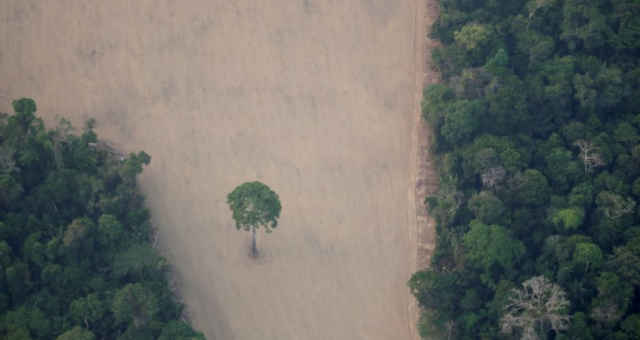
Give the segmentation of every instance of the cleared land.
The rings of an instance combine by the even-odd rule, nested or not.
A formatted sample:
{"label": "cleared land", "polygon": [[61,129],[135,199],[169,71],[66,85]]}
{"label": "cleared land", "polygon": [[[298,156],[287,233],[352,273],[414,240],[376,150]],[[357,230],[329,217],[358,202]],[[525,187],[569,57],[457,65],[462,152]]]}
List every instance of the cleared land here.
{"label": "cleared land", "polygon": [[[33,97],[50,123],[57,115],[68,117],[79,127],[88,117],[96,117],[100,135],[127,151],[146,150],[153,158],[141,181],[163,249],[175,269],[178,286],[194,324],[211,339],[241,340],[264,339],[410,339],[415,315],[405,283],[415,268],[416,236],[414,148],[416,95],[421,88],[421,47],[421,1],[375,0],[294,0],[90,1],[70,0],[48,1],[4,0],[0,2],[0,110],[8,112],[11,99],[23,96]],[[250,234],[236,231],[224,197],[237,184],[258,178],[278,192],[284,206],[280,226],[273,234],[258,239],[262,257],[256,261],[248,257]]]}

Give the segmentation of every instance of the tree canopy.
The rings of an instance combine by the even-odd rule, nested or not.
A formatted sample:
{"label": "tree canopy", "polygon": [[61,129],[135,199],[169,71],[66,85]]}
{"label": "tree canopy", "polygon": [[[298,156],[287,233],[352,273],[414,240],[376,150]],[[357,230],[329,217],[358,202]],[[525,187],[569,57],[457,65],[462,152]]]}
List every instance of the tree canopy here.
{"label": "tree canopy", "polygon": [[[543,339],[635,339],[638,335],[640,276],[640,110],[640,4],[634,0],[535,0],[489,1],[439,0],[440,15],[431,28],[431,37],[442,43],[431,51],[434,67],[442,76],[441,82],[425,87],[422,105],[423,118],[433,127],[431,150],[441,176],[439,188],[424,204],[436,221],[437,244],[428,270],[417,272],[408,283],[424,311],[419,327],[424,336],[457,339],[493,339],[528,336]],[[534,279],[545,277],[544,285],[562,291],[568,303],[563,308],[570,321],[560,327],[550,327],[546,320],[531,333],[523,323],[503,332],[505,316],[516,317],[512,310],[505,310],[516,287],[523,293]]]}
{"label": "tree canopy", "polygon": [[89,340],[100,339],[205,339],[181,321],[182,306],[177,302],[167,280],[168,265],[152,246],[152,230],[147,209],[136,185],[136,178],[151,159],[145,152],[132,153],[122,158],[97,137],[91,120],[79,135],[75,134],[72,126],[64,120],[54,129],[47,129],[42,120],[35,115],[37,103],[24,97],[13,102],[14,114],[0,114],[0,338],[12,340],[25,339]]}
{"label": "tree canopy", "polygon": [[270,232],[277,227],[281,209],[281,204],[278,195],[266,185],[258,181],[243,183],[235,188],[227,197],[227,201],[233,214],[233,218],[236,224],[237,229],[251,230],[263,227],[266,232]]}

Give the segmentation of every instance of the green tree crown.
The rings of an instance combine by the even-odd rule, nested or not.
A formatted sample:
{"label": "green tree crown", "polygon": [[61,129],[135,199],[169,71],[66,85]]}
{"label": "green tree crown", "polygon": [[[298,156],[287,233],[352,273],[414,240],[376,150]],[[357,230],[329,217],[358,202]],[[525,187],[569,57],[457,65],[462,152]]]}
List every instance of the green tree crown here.
{"label": "green tree crown", "polygon": [[257,229],[262,226],[269,234],[277,225],[281,210],[281,204],[278,195],[266,185],[257,181],[245,183],[235,188],[227,197],[227,201],[233,213],[233,218],[236,223],[236,228],[248,231],[252,229]]}

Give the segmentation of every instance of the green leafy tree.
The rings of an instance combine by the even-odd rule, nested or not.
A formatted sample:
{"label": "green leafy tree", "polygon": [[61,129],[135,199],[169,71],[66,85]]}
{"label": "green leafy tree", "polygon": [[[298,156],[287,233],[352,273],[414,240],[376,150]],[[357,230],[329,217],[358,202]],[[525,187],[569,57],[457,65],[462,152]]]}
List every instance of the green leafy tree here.
{"label": "green leafy tree", "polygon": [[490,72],[497,75],[501,75],[505,72],[505,68],[509,65],[509,57],[504,48],[500,48],[493,57],[488,60],[485,68]]}
{"label": "green leafy tree", "polygon": [[435,126],[440,124],[443,117],[443,113],[447,110],[447,104],[454,98],[454,94],[452,90],[442,84],[434,84],[427,86],[424,90],[423,99],[421,104],[423,117],[425,119]]}
{"label": "green leafy tree", "polygon": [[244,183],[235,188],[232,192],[227,195],[227,202],[232,212],[236,227],[239,230],[251,231],[252,235],[252,244],[251,251],[253,256],[257,256],[256,235],[256,230],[262,227],[268,234],[277,227],[281,209],[281,204],[278,195],[266,185],[257,181]]}
{"label": "green leafy tree", "polygon": [[431,269],[427,269],[413,274],[408,283],[409,288],[418,301],[420,305],[428,311],[421,323],[431,323],[444,332],[448,324],[455,319],[455,315],[459,307],[459,294],[462,294],[461,279],[456,272],[437,272]]}
{"label": "green leafy tree", "polygon": [[20,197],[24,190],[21,184],[13,177],[7,174],[0,173],[0,204],[7,206],[9,205]]}
{"label": "green leafy tree", "polygon": [[154,271],[162,271],[166,263],[157,253],[156,250],[147,245],[134,245],[115,255],[113,262],[113,273],[115,277],[121,278],[130,275],[138,275],[138,277],[144,276],[146,270],[150,272],[145,274],[149,274]]}
{"label": "green leafy tree", "polygon": [[12,262],[12,250],[10,246],[6,241],[2,240],[1,242],[0,240],[0,264],[2,267],[6,267],[10,265]]}
{"label": "green leafy tree", "polygon": [[622,323],[621,327],[628,337],[628,339],[636,339],[640,338],[640,314],[633,314],[625,319]]}
{"label": "green leafy tree", "polygon": [[553,214],[552,219],[553,224],[562,229],[562,230],[571,231],[578,229],[582,225],[584,221],[585,215],[584,209],[576,207],[559,210]]}
{"label": "green leafy tree", "polygon": [[564,20],[562,24],[562,31],[561,38],[567,42],[569,48],[574,49],[582,48],[591,49],[603,47],[613,34],[612,28],[608,26],[606,18],[598,8],[603,1],[564,0],[563,14]]}
{"label": "green leafy tree", "polygon": [[481,116],[481,115],[484,110],[483,104],[478,101],[458,100],[453,103],[445,115],[441,129],[441,134],[445,141],[451,145],[468,141],[470,139],[476,128],[477,117]]}
{"label": "green leafy tree", "polygon": [[[51,332],[51,322],[43,312],[37,307],[23,305],[16,309],[6,313],[0,323],[0,333],[4,329],[10,333],[14,332],[22,336],[25,334],[38,338],[44,338]],[[26,330],[26,333],[21,330]]]}
{"label": "green leafy tree", "polygon": [[30,334],[28,330],[24,328],[18,328],[20,329],[11,330],[7,335],[7,340],[31,340],[33,339]]}
{"label": "green leafy tree", "polygon": [[599,275],[596,282],[598,293],[597,297],[593,299],[591,310],[591,317],[595,320],[606,323],[613,323],[619,320],[626,312],[631,303],[633,295],[633,286],[614,273],[610,272],[604,272]]}
{"label": "green leafy tree", "polygon": [[94,334],[90,331],[86,329],[77,326],[65,332],[56,338],[56,340],[95,340],[96,338]]}
{"label": "green leafy tree", "polygon": [[76,321],[83,323],[86,328],[90,329],[92,324],[101,320],[104,316],[107,310],[103,303],[98,295],[94,293],[95,294],[90,294],[85,297],[74,300],[71,304],[71,314]]}
{"label": "green leafy tree", "polygon": [[581,169],[577,162],[573,161],[573,157],[570,151],[564,148],[561,147],[552,149],[550,153],[545,157],[546,165],[545,173],[550,180],[555,190],[561,192],[566,191],[572,183],[572,180],[579,177]]}
{"label": "green leafy tree", "polygon": [[471,221],[470,230],[463,236],[463,243],[466,250],[467,259],[473,264],[484,269],[486,274],[482,277],[486,284],[494,285],[495,276],[491,271],[496,269],[505,274],[511,274],[515,266],[519,261],[525,252],[525,248],[522,242],[510,236],[508,230],[499,225],[487,225],[477,221]]}
{"label": "green leafy tree", "polygon": [[425,204],[431,215],[442,225],[449,225],[453,221],[462,202],[462,194],[456,190],[454,185],[446,183],[441,183],[441,184],[437,191],[434,195],[425,198]]}
{"label": "green leafy tree", "polygon": [[116,293],[113,299],[112,312],[117,322],[132,323],[134,327],[139,328],[150,322],[159,311],[158,301],[156,295],[150,290],[139,283],[128,284],[118,291]]}
{"label": "green leafy tree", "polygon": [[204,336],[200,333],[193,331],[189,325],[181,321],[171,321],[164,326],[158,340],[205,340]]}
{"label": "green leafy tree", "polygon": [[479,193],[473,195],[469,201],[469,207],[474,213],[477,218],[484,223],[487,224],[499,223],[500,219],[505,212],[504,203],[500,199],[490,192],[486,191],[482,191]]}
{"label": "green leafy tree", "polygon": [[622,143],[624,145],[628,147],[634,146],[636,144],[640,141],[640,136],[636,128],[628,122],[622,122],[617,125],[614,131],[614,135],[613,136],[616,142]]}
{"label": "green leafy tree", "polygon": [[41,234],[36,232],[29,235],[26,239],[23,245],[22,250],[25,258],[29,260],[32,263],[38,266],[43,266],[45,263],[45,250],[44,245],[40,242]]}
{"label": "green leafy tree", "polygon": [[513,193],[513,198],[517,203],[534,206],[540,206],[545,204],[548,202],[550,195],[550,187],[546,178],[540,171],[533,169],[527,169],[522,173],[516,174],[509,183],[511,192]]}
{"label": "green leafy tree", "polygon": [[125,181],[134,182],[137,175],[141,173],[144,165],[148,165],[151,161],[151,157],[143,151],[141,151],[136,154],[135,153],[131,153],[128,158],[125,159],[123,165],[120,169],[120,175]]}
{"label": "green leafy tree", "polygon": [[30,273],[28,265],[20,261],[16,261],[10,266],[5,269],[5,277],[8,288],[8,291],[14,303],[21,302],[25,297],[32,283],[30,281]]}
{"label": "green leafy tree", "polygon": [[37,106],[34,100],[30,98],[23,98],[16,100],[12,101],[12,106],[16,114],[9,118],[9,127],[21,127],[23,131],[12,131],[15,133],[26,133],[28,129],[34,120],[36,120],[35,112],[37,111]]}
{"label": "green leafy tree", "polygon": [[[539,124],[532,124],[530,114],[527,109],[527,92],[522,81],[516,76],[508,72],[498,77],[494,78],[489,85],[485,87],[484,92],[487,103],[487,114],[483,123],[485,129],[490,132],[498,135],[502,135],[516,131],[530,131],[536,128]],[[477,114],[476,117],[484,117]]]}
{"label": "green leafy tree", "polygon": [[602,265],[604,258],[603,254],[601,250],[596,244],[589,242],[583,242],[576,244],[575,249],[573,255],[573,262],[580,265],[584,267],[587,272],[591,269],[596,269]]}
{"label": "green leafy tree", "polygon": [[574,186],[571,191],[568,197],[568,202],[570,205],[580,207],[584,209],[591,207],[594,201],[594,192],[593,185],[589,182],[584,182]]}
{"label": "green leafy tree", "polygon": [[618,275],[634,285],[640,286],[640,237],[635,237],[627,242],[624,246],[618,247],[614,249],[613,255],[609,262],[608,266],[616,271]]}
{"label": "green leafy tree", "polygon": [[468,50],[472,50],[487,43],[491,35],[491,29],[485,25],[474,23],[469,24],[465,25],[459,30],[454,33],[454,38],[456,43]]}
{"label": "green leafy tree", "polygon": [[531,78],[528,83],[529,93],[529,100],[536,105],[535,110],[537,113],[535,122],[536,130],[548,133],[555,127],[552,123],[555,118],[564,116],[571,107],[574,89],[572,83],[576,68],[576,59],[572,56],[558,56],[554,58],[548,58],[541,62],[538,71],[529,75]]}
{"label": "green leafy tree", "polygon": [[493,296],[491,300],[486,302],[486,307],[489,318],[496,326],[499,320],[503,313],[504,308],[509,301],[512,294],[512,290],[517,287],[512,281],[500,280],[496,286]]}
{"label": "green leafy tree", "polygon": [[635,179],[632,185],[632,192],[635,197],[640,198],[640,177]]}
{"label": "green leafy tree", "polygon": [[622,75],[620,69],[613,67],[607,67],[603,65],[590,65],[586,67],[589,71],[582,74],[576,74],[573,81],[575,90],[575,99],[580,103],[581,109],[587,112],[596,112],[599,110],[605,110],[616,106],[624,95],[624,87],[622,81]]}
{"label": "green leafy tree", "polygon": [[111,245],[122,237],[124,233],[124,229],[122,225],[114,215],[108,214],[104,214],[99,218],[98,223],[99,241],[103,246],[107,246]]}
{"label": "green leafy tree", "polygon": [[561,334],[555,338],[561,340],[579,339],[584,340],[593,340],[595,339],[591,331],[590,327],[588,323],[589,319],[583,312],[578,312],[572,315],[570,328],[566,332],[566,334]]}

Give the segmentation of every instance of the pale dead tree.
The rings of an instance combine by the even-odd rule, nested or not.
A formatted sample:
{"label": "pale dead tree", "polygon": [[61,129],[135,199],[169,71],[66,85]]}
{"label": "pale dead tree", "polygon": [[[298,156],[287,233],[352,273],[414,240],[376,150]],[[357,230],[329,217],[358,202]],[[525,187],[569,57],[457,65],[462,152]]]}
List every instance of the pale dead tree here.
{"label": "pale dead tree", "polygon": [[452,339],[454,333],[455,327],[455,321],[451,320],[450,320],[446,322],[444,326],[445,328],[447,337],[445,338],[448,340]]}
{"label": "pale dead tree", "polygon": [[487,188],[493,189],[505,178],[506,172],[504,168],[500,166],[494,167],[487,169],[483,174],[482,172],[481,177],[482,185]]}
{"label": "pale dead tree", "polygon": [[543,276],[536,276],[522,283],[522,289],[513,289],[509,301],[504,308],[505,313],[500,321],[501,325],[501,331],[506,334],[511,334],[515,331],[519,331],[522,340],[532,340],[545,339],[548,328],[556,332],[565,330],[569,327],[570,319],[567,313],[569,304],[566,294],[561,287],[549,281]]}
{"label": "pale dead tree", "polygon": [[598,149],[592,142],[584,140],[579,140],[574,143],[580,150],[580,154],[579,156],[583,162],[584,166],[585,174],[589,173],[596,167],[606,165],[602,158],[600,154],[598,153]]}
{"label": "pale dead tree", "polygon": [[493,148],[483,148],[474,153],[473,160],[473,165],[477,170],[480,176],[483,186],[489,188],[494,188],[505,178],[506,170],[499,164],[499,156]]}

